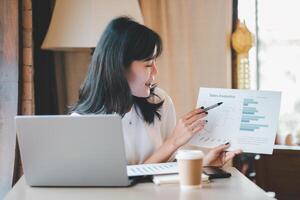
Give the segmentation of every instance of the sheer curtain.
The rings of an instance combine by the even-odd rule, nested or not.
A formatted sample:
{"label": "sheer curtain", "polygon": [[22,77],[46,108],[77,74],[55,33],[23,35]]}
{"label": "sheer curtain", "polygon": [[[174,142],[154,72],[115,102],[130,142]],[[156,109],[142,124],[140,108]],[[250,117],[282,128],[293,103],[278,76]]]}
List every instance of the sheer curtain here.
{"label": "sheer curtain", "polygon": [[199,87],[220,87],[231,88],[231,60],[230,37],[232,29],[232,1],[204,0],[191,0],[187,1],[181,0],[174,0],[170,1],[164,0],[139,0],[144,18],[145,24],[159,33],[163,40],[164,46],[164,50],[162,55],[158,60],[158,65],[159,71],[158,80],[159,86],[167,91],[173,100],[179,117],[194,108],[196,104]]}

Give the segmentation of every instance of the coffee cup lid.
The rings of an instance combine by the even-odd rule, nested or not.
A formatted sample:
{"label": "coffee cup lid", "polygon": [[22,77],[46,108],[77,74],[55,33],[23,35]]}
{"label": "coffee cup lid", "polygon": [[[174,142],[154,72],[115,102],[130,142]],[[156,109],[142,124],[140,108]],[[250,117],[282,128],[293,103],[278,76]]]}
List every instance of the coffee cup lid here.
{"label": "coffee cup lid", "polygon": [[178,150],[176,154],[176,159],[186,159],[191,160],[203,158],[204,156],[203,152],[200,150]]}

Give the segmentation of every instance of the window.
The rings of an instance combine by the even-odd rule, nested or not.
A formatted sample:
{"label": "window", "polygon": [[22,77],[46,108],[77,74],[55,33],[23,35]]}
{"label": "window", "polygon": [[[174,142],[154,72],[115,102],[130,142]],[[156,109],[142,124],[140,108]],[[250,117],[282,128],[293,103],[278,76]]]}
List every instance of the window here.
{"label": "window", "polygon": [[300,134],[300,29],[299,22],[300,14],[299,10],[300,6],[300,1],[294,0],[238,0],[238,10],[239,20],[245,20],[246,24],[255,37],[255,46],[249,51],[249,56],[251,83],[251,89],[269,90],[282,91],[280,119],[278,132],[282,143],[285,136],[290,133],[297,139]]}

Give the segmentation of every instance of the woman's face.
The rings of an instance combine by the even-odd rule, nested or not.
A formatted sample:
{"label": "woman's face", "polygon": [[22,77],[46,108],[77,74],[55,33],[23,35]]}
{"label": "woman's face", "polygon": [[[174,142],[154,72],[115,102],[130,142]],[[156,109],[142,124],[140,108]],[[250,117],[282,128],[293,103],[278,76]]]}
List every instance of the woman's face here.
{"label": "woman's face", "polygon": [[130,67],[129,71],[127,75],[127,79],[132,93],[132,95],[139,97],[148,97],[150,94],[150,89],[154,82],[156,74],[157,76],[158,71],[155,59],[151,59],[153,60],[145,61],[138,61],[140,60],[133,61]]}

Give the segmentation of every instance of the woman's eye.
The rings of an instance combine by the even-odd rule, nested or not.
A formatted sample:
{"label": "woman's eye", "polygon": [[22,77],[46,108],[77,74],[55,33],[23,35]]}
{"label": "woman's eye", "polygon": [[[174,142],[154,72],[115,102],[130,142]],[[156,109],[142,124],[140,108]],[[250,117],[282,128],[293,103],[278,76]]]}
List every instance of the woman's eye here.
{"label": "woman's eye", "polygon": [[146,63],[146,67],[153,67],[154,61],[152,59],[150,62]]}

